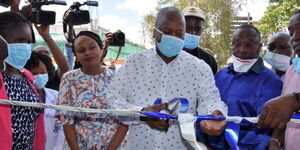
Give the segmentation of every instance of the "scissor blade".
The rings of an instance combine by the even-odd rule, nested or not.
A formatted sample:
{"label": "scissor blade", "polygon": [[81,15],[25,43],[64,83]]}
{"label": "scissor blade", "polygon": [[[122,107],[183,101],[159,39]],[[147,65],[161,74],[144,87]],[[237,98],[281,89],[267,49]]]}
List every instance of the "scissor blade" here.
{"label": "scissor blade", "polygon": [[179,107],[179,105],[180,101],[177,101],[174,107],[170,110],[170,114],[174,114],[175,112]]}

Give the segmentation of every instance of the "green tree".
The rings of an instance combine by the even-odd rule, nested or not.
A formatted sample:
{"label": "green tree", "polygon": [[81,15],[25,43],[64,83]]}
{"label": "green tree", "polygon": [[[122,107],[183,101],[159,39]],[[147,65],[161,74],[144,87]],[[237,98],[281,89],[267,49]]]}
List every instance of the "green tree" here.
{"label": "green tree", "polygon": [[201,37],[201,47],[206,49],[213,53],[216,57],[220,68],[220,67],[225,65],[227,60],[231,54],[231,29],[230,24],[233,15],[234,17],[240,9],[241,5],[245,3],[245,1],[239,0],[158,0],[158,6],[155,11],[150,13],[144,18],[143,31],[145,36],[152,37],[156,13],[162,8],[168,6],[174,6],[180,9],[189,6],[195,6],[201,8],[205,13],[206,17],[205,30]]}
{"label": "green tree", "polygon": [[300,9],[300,0],[270,0],[269,3],[270,3],[263,17],[255,24],[261,32],[263,38],[263,42],[266,43],[272,34],[277,32],[282,31],[286,28],[290,17],[296,10]]}

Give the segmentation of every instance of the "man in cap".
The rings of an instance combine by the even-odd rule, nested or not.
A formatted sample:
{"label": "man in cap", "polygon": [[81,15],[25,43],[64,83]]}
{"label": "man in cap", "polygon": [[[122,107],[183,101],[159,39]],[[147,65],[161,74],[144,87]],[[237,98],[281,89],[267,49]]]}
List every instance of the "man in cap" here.
{"label": "man in cap", "polygon": [[199,8],[191,6],[187,7],[182,10],[185,17],[186,23],[186,30],[184,42],[184,50],[194,56],[205,61],[210,67],[215,75],[218,69],[216,60],[215,59],[212,54],[205,50],[199,47],[201,34],[203,33],[203,28],[205,20],[204,12]]}

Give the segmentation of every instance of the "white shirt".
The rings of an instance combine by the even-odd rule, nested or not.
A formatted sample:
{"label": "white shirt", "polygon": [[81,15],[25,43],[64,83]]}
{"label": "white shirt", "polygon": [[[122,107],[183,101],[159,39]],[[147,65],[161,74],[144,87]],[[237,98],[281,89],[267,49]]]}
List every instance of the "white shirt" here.
{"label": "white shirt", "polygon": [[[46,139],[45,150],[62,150],[63,148],[64,143],[65,139],[63,128],[61,124],[59,126],[55,125],[55,118],[56,110],[52,109],[45,108],[44,113],[45,131],[46,135]],[[57,101],[58,91],[53,90],[48,88],[44,88],[45,94],[45,99],[46,97],[45,103],[48,104],[56,105],[57,103]],[[56,127],[57,129],[54,128]]]}
{"label": "white shirt", "polygon": [[[131,109],[140,110],[144,107],[152,105],[157,98],[161,98],[164,103],[176,97],[188,98],[190,105],[188,112],[194,114],[210,114],[215,110],[220,110],[225,116],[227,113],[227,107],[220,99],[219,91],[216,87],[212,71],[205,62],[183,51],[170,63],[166,64],[158,54],[155,49],[151,49],[130,55],[123,65],[118,71],[112,82],[110,83],[107,95],[107,101],[110,106],[116,109]],[[169,149],[188,149],[187,143],[181,138],[179,127],[176,123],[172,123],[172,124],[167,132],[162,132],[149,128],[147,124],[131,124],[130,126],[125,149],[131,150],[152,149],[160,149],[164,150]]]}

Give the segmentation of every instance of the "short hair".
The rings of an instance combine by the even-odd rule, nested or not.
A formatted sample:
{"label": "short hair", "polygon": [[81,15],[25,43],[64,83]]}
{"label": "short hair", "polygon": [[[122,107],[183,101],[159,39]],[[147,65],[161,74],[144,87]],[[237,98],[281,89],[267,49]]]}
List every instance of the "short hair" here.
{"label": "short hair", "polygon": [[14,25],[20,25],[27,24],[27,20],[24,16],[14,12],[10,11],[7,11],[5,12],[0,13],[0,35],[4,37],[4,38],[8,36],[9,36],[9,35],[8,31],[9,32],[13,26]]}
{"label": "short hair", "polygon": [[27,62],[24,68],[28,69],[26,70],[31,70],[39,66],[40,65],[40,61],[44,63],[47,69],[48,73],[49,79],[53,78],[55,73],[55,68],[50,57],[48,55],[42,54],[34,51],[33,50],[30,58]]}
{"label": "short hair", "polygon": [[300,14],[300,9],[295,12],[294,13],[292,16],[295,15]]}
{"label": "short hair", "polygon": [[39,45],[33,48],[34,51],[38,51],[42,49],[45,50],[49,51],[48,50],[48,48],[42,45]]}
{"label": "short hair", "polygon": [[160,20],[162,17],[166,15],[166,13],[172,11],[170,12],[174,12],[181,15],[184,21],[185,19],[185,18],[181,11],[182,10],[177,9],[179,8],[173,7],[166,7],[162,9],[158,12],[155,23],[155,27],[157,27],[161,24],[158,23],[161,23]]}
{"label": "short hair", "polygon": [[243,24],[238,27],[237,28],[235,31],[237,31],[239,29],[253,29],[256,33],[259,38],[260,41],[261,39],[261,34],[259,30],[257,28],[250,24]]}

